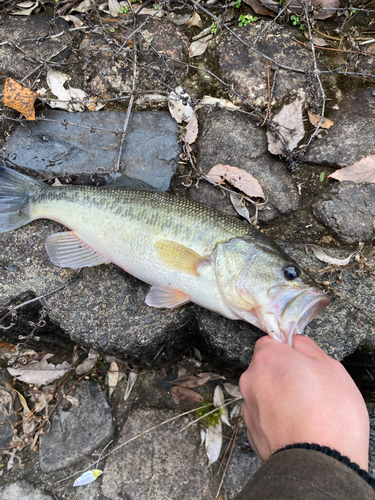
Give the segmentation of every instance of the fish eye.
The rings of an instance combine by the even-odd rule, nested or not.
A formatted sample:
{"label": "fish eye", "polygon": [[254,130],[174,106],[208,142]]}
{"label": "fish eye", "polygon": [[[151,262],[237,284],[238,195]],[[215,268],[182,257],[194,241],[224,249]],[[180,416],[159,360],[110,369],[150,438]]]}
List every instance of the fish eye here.
{"label": "fish eye", "polygon": [[299,269],[294,265],[292,264],[286,264],[283,268],[283,273],[285,277],[288,281],[291,281],[299,277],[300,273]]}

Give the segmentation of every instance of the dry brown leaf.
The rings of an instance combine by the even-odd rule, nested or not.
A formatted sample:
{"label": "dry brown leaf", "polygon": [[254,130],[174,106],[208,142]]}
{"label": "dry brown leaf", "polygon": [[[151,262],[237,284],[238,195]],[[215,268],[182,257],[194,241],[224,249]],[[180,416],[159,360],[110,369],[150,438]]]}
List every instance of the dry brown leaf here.
{"label": "dry brown leaf", "polygon": [[4,95],[4,100],[3,98],[4,105],[9,107],[23,114],[27,120],[35,120],[35,112],[34,105],[36,98],[38,94],[23,86],[19,84],[12,79],[8,77],[5,82]]}
{"label": "dry brown leaf", "polygon": [[[312,113],[309,110],[307,111],[309,120],[312,125],[316,127],[318,126],[321,119],[321,117]],[[323,118],[321,125],[320,123],[320,128],[327,129],[331,128],[334,123],[334,122],[324,117]]]}
{"label": "dry brown leaf", "polygon": [[197,387],[203,385],[212,378],[210,373],[202,373],[196,376],[194,375],[189,375],[183,376],[169,382],[171,384],[184,387],[191,388]]}
{"label": "dry brown leaf", "polygon": [[198,133],[198,122],[197,117],[195,112],[193,112],[193,114],[191,118],[186,126],[185,131],[185,141],[189,144],[193,144],[195,141],[197,137]]}
{"label": "dry brown leaf", "polygon": [[[13,399],[10,393],[0,386],[0,412],[4,417],[8,418],[12,415],[13,411]],[[27,407],[26,400],[25,402],[25,403]]]}
{"label": "dry brown leaf", "polygon": [[193,110],[189,102],[187,102],[190,97],[188,93],[186,93],[182,87],[179,86],[175,88],[174,92],[169,93],[168,98],[168,105],[171,116],[179,123],[185,122],[189,122],[193,115]]}
{"label": "dry brown leaf", "polygon": [[208,35],[195,41],[190,45],[189,50],[189,56],[191,57],[195,57],[203,54],[205,51],[208,45],[209,42],[213,37],[212,33]]}
{"label": "dry brown leaf", "polygon": [[179,26],[184,24],[189,20],[192,15],[189,13],[180,15],[172,12],[168,14],[168,20],[171,21],[177,25],[179,25]]}
{"label": "dry brown leaf", "polygon": [[250,5],[253,10],[258,14],[263,15],[275,17],[276,13],[279,9],[280,5],[272,0],[264,0],[262,3],[262,0],[243,0],[245,4]]}
{"label": "dry brown leaf", "polygon": [[186,26],[189,27],[197,27],[201,29],[203,28],[203,26],[201,18],[197,12],[195,11],[194,13],[186,23]]}
{"label": "dry brown leaf", "polygon": [[183,401],[189,403],[199,403],[203,402],[204,398],[201,395],[196,392],[184,387],[179,386],[175,386],[170,389],[171,394],[181,401]]}
{"label": "dry brown leaf", "polygon": [[251,226],[252,224],[250,214],[246,206],[243,201],[243,196],[233,192],[231,192],[230,195],[230,199],[233,206],[237,213],[248,221]]}
{"label": "dry brown leaf", "polygon": [[[313,6],[317,8],[316,20],[323,20],[328,18],[335,14],[340,6],[340,0],[312,0]],[[299,0],[293,0],[290,2],[288,2],[288,7],[294,12],[298,14],[303,14],[304,10]]]}
{"label": "dry brown leaf", "polygon": [[250,197],[265,198],[261,185],[252,175],[245,170],[227,165],[218,164],[211,168],[208,174],[205,176],[208,180],[217,184],[222,184],[225,180]]}
{"label": "dry brown leaf", "polygon": [[[297,99],[290,104],[284,105],[280,112],[273,118],[274,123],[279,124],[278,130],[280,134],[284,139],[285,146],[292,151],[298,144],[305,134],[302,113],[302,103]],[[272,154],[279,155],[283,154],[284,147],[282,142],[275,136],[271,130],[267,131],[268,149]]]}
{"label": "dry brown leaf", "polygon": [[84,25],[83,21],[78,18],[77,16],[71,15],[62,16],[62,18],[66,21],[68,21],[73,22],[75,27],[78,28]]}
{"label": "dry brown leaf", "polygon": [[375,155],[370,155],[354,163],[350,166],[342,168],[336,171],[327,177],[336,179],[340,181],[350,181],[358,183],[367,182],[375,183]]}

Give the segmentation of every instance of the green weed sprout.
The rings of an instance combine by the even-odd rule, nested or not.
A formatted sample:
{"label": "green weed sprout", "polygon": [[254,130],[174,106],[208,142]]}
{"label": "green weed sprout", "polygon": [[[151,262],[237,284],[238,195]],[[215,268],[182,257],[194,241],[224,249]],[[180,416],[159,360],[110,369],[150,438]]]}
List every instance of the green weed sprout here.
{"label": "green weed sprout", "polygon": [[255,16],[250,15],[250,14],[245,15],[241,14],[238,19],[238,25],[239,27],[246,26],[257,21],[259,18]]}
{"label": "green weed sprout", "polygon": [[121,14],[127,13],[129,9],[127,8],[129,7],[121,7],[119,11],[120,15]]}
{"label": "green weed sprout", "polygon": [[292,14],[294,15],[291,15],[290,20],[294,26],[298,26],[301,31],[304,31],[305,27],[305,25],[301,23],[301,22],[300,18],[296,15]]}
{"label": "green weed sprout", "polygon": [[217,26],[214,22],[211,26],[211,34],[216,35],[217,31]]}

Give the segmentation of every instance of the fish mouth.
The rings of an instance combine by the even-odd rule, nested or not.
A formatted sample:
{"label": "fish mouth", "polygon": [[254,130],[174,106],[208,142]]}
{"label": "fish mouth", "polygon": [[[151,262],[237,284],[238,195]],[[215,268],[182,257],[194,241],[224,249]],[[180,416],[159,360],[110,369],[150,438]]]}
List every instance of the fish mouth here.
{"label": "fish mouth", "polygon": [[[330,298],[317,288],[310,288],[306,290],[297,289],[285,291],[285,287],[279,287],[273,292],[275,293],[273,303],[269,310],[270,317],[265,317],[267,326],[272,327],[272,333],[270,333],[269,328],[265,329],[273,338],[282,342],[292,345],[292,341],[293,335],[301,334],[308,323],[318,315],[320,311],[327,307],[330,302]],[[275,324],[277,319],[277,327]]]}

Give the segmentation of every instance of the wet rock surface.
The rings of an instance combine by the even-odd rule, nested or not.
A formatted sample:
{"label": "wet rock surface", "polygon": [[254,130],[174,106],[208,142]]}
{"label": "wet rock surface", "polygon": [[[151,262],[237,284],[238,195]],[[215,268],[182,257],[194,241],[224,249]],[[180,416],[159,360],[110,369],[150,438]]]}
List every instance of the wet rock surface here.
{"label": "wet rock surface", "polygon": [[[133,66],[132,49],[135,39],[140,51],[137,62],[136,86],[137,90],[155,89],[164,91],[166,86],[177,87],[180,78],[186,74],[186,68],[184,64],[178,64],[177,61],[186,61],[188,54],[188,41],[182,30],[174,24],[167,21],[141,16],[144,26],[134,38],[132,26],[119,26],[112,32],[110,27],[104,28],[105,31],[103,35],[90,34],[84,37],[80,47],[85,63],[85,84],[95,96],[107,99],[115,97],[119,98],[129,93],[133,86]],[[125,51],[121,49],[126,46]]]}
{"label": "wet rock surface", "polygon": [[327,189],[318,197],[314,201],[312,206],[315,217],[329,228],[339,240],[347,243],[370,242],[375,238],[375,185],[370,183],[357,184],[352,182],[345,181],[334,185]]}
{"label": "wet rock surface", "polygon": [[[264,58],[258,53],[264,54],[283,66],[296,68],[303,71],[311,71],[313,67],[313,59],[307,50],[301,48],[287,29],[274,25],[268,27],[264,21],[254,25],[250,25],[242,28],[235,26],[231,29],[235,35],[224,29],[212,50],[218,69],[219,75],[225,80],[234,84],[237,92],[243,95],[247,102],[256,108],[266,108],[268,101],[268,92],[267,75]],[[280,68],[277,73],[271,105],[279,106],[288,98],[293,100],[297,97],[305,105],[315,106],[319,101],[319,89],[315,88],[313,80],[309,81],[303,73],[295,72]],[[232,94],[231,98],[237,103],[242,102],[236,95]],[[260,34],[263,29],[263,35]]]}
{"label": "wet rock surface", "polygon": [[[207,468],[205,455],[203,449],[200,445],[200,434],[197,426],[192,426],[184,435],[180,432],[183,427],[192,422],[193,418],[183,417],[167,424],[169,430],[168,435],[162,427],[158,427],[144,436],[142,440],[135,440],[112,454],[105,466],[102,485],[102,490],[105,497],[114,500],[125,498],[136,500],[149,496],[157,500],[164,500],[166,496],[183,500],[207,500],[211,499],[212,479],[211,471]],[[118,442],[119,447],[148,428],[158,426],[166,420],[176,417],[177,413],[150,409],[136,411],[131,414],[121,431]],[[183,447],[184,453],[180,454]]]}
{"label": "wet rock surface", "polygon": [[309,163],[335,166],[340,167],[348,166],[371,154],[375,154],[375,144],[373,138],[375,134],[375,87],[371,87],[349,95],[340,101],[338,110],[333,112],[329,117],[334,123],[326,135],[324,134],[323,138],[314,142],[309,148],[306,154],[305,160]]}
{"label": "wet rock surface", "polygon": [[[46,120],[35,123],[29,123],[24,127],[18,127],[7,143],[8,158],[20,168],[35,172],[45,178],[73,176],[83,182],[89,183],[94,173],[102,174],[114,169],[117,160],[125,114],[120,112],[104,112],[67,113],[55,110],[43,111]],[[177,124],[168,113],[150,111],[131,114],[126,138],[120,159],[121,171],[132,177],[136,177],[164,191],[169,188],[171,178],[176,172],[181,149],[177,141]]]}
{"label": "wet rock surface", "polygon": [[64,404],[59,406],[51,421],[51,429],[49,433],[41,435],[39,448],[40,456],[40,465],[43,472],[53,472],[67,467],[81,458],[82,454],[89,454],[98,447],[103,446],[109,441],[113,433],[113,425],[111,411],[104,392],[100,392],[97,385],[87,382],[77,387],[75,397],[79,402],[78,406],[70,405],[67,399]]}
{"label": "wet rock surface", "polygon": [[[61,18],[56,19],[46,16],[42,17],[38,16],[26,17],[0,16],[0,30],[2,43],[0,47],[0,75],[14,78],[18,80],[30,74],[37,78],[41,70],[40,60],[44,60],[55,63],[62,61],[68,57],[70,51],[66,44],[68,24]],[[53,38],[49,38],[50,35],[57,35],[61,32],[61,36]],[[44,39],[43,43],[39,42]]]}

